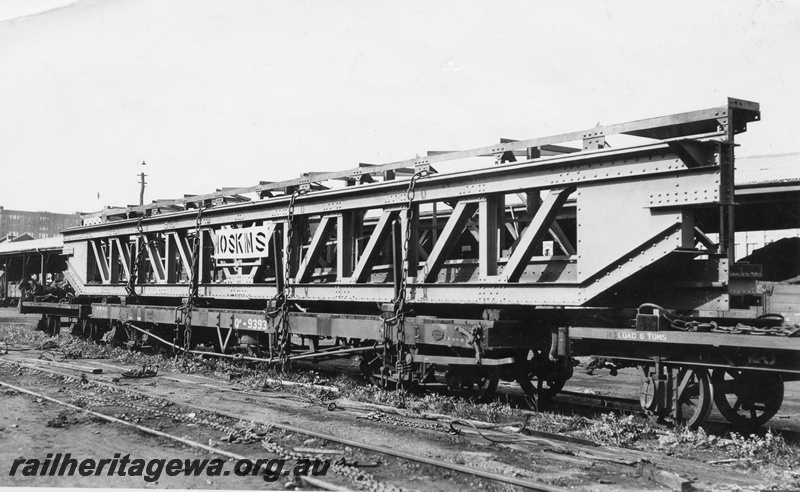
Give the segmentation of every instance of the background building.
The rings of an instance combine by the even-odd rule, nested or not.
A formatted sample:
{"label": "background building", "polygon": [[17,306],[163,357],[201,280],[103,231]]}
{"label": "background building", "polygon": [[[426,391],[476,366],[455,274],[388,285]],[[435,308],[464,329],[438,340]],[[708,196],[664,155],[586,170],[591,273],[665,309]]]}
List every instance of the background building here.
{"label": "background building", "polygon": [[11,236],[15,237],[27,234],[33,238],[45,238],[59,235],[62,230],[79,225],[81,220],[79,213],[71,214],[66,214],[12,210],[5,209],[0,205],[0,238]]}

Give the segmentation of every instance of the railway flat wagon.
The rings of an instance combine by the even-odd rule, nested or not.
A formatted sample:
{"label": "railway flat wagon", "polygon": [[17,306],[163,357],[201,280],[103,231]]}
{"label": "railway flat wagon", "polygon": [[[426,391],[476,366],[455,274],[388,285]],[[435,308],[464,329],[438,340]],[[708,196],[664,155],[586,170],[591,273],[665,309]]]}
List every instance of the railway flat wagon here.
{"label": "railway flat wagon", "polygon": [[53,284],[58,284],[65,266],[65,260],[62,254],[63,245],[61,236],[36,239],[15,238],[0,243],[0,305],[15,305],[22,298],[34,295],[31,288],[26,296],[25,287],[32,287],[28,283],[34,274],[40,286],[49,287]]}
{"label": "railway flat wagon", "polygon": [[655,419],[699,425],[708,416],[713,401],[730,421],[759,425],[775,414],[782,401],[783,383],[800,375],[800,340],[782,318],[766,312],[757,285],[759,266],[734,263],[735,136],[760,119],[759,104],[731,98],[723,106],[528,140],[503,139],[499,144],[463,151],[441,152],[391,164],[361,166],[347,171],[303,174],[300,178],[109,210],[64,233],[65,276],[76,293],[69,303],[23,303],[23,311],[74,319],[74,332],[97,336],[112,329],[130,345],[159,343],[183,352],[209,353],[277,363],[303,359],[354,358],[374,384],[407,388],[437,383],[490,400],[500,380],[517,381],[534,407],[557,392],[572,375],[573,355],[585,354],[608,358],[615,367],[636,366],[642,370],[641,406]]}

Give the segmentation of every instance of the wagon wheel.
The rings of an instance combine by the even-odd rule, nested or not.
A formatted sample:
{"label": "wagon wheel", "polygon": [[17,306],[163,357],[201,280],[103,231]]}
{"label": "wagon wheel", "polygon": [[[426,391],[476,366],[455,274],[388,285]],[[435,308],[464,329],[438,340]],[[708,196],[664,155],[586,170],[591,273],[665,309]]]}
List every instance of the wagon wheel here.
{"label": "wagon wheel", "polygon": [[61,318],[57,316],[43,315],[41,319],[37,322],[37,330],[45,332],[48,336],[55,336],[60,333],[61,323]]}
{"label": "wagon wheel", "polygon": [[721,414],[730,422],[736,425],[755,427],[762,425],[772,418],[780,408],[783,400],[784,392],[784,387],[781,375],[774,373],[766,373],[751,371],[741,371],[734,369],[714,369],[711,378],[714,390],[714,401]]}
{"label": "wagon wheel", "polygon": [[92,320],[84,319],[79,321],[72,326],[71,335],[90,340],[99,340],[105,331],[98,320]]}
{"label": "wagon wheel", "polygon": [[[362,374],[366,378],[374,385],[387,390],[390,382],[388,373],[384,378],[384,369],[383,354],[377,351],[371,351],[369,352],[365,352],[359,366]],[[392,363],[387,366],[391,369]]]}
{"label": "wagon wheel", "polygon": [[497,367],[486,367],[482,372],[477,381],[475,382],[476,390],[473,397],[477,402],[482,403],[491,402],[494,398],[499,383],[500,373]]}
{"label": "wagon wheel", "polygon": [[690,428],[695,428],[702,424],[709,416],[713,406],[712,387],[708,372],[704,369],[673,368],[672,388],[664,387],[662,391],[667,391],[671,395],[677,395],[678,403],[672,408],[660,408],[659,397],[653,377],[657,378],[657,375],[650,376],[650,366],[639,366],[644,378],[640,390],[640,403],[646,415],[655,423],[660,425],[667,424],[671,425],[682,424]]}
{"label": "wagon wheel", "polygon": [[48,316],[48,332],[51,336],[55,336],[59,334],[61,329],[61,318],[57,316]]}
{"label": "wagon wheel", "polygon": [[472,398],[479,403],[486,403],[492,401],[496,392],[500,377],[500,372],[496,366],[486,366],[478,369],[455,366],[450,366],[445,375],[448,389],[463,394]]}
{"label": "wagon wheel", "polygon": [[[398,388],[398,382],[396,364],[396,354],[391,350],[387,351],[387,363],[384,365],[384,356],[381,348],[376,350],[365,352],[359,366],[362,373],[372,384],[378,387],[389,390]],[[412,383],[408,381],[400,381],[399,388],[409,390],[413,387]]]}
{"label": "wagon wheel", "polygon": [[87,326],[90,322],[86,319],[78,319],[71,324],[71,330],[70,332],[72,336],[77,337],[84,337],[87,330]]}
{"label": "wagon wheel", "polygon": [[679,369],[676,381],[678,400],[676,420],[690,428],[695,428],[703,423],[709,416],[713,406],[713,402],[710,378],[706,369],[699,368],[697,369]]}
{"label": "wagon wheel", "polygon": [[566,382],[572,375],[573,371],[571,365],[565,366],[571,362],[565,359],[562,365],[557,366],[557,369],[548,371],[544,374],[541,374],[542,371],[535,371],[528,368],[520,368],[516,380],[527,397],[528,404],[532,410],[538,410],[540,406],[547,403],[557,394],[562,390]]}

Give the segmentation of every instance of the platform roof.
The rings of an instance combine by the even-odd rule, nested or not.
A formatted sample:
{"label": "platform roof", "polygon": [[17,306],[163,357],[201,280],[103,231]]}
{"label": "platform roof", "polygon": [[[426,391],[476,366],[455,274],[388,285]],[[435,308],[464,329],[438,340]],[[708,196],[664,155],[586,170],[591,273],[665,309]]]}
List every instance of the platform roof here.
{"label": "platform roof", "polygon": [[10,242],[0,244],[0,255],[14,255],[26,253],[36,253],[56,251],[60,251],[63,246],[63,236],[59,236],[37,239],[33,239],[24,241]]}

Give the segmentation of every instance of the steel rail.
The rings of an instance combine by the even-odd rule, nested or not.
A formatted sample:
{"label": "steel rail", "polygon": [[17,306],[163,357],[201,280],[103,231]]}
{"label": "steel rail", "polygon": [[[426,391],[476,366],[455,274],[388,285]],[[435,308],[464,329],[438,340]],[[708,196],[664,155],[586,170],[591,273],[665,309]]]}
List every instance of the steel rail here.
{"label": "steel rail", "polygon": [[[573,402],[564,400],[559,398],[559,396],[582,399],[593,400],[599,400],[614,403],[621,406],[624,405],[629,405],[634,406],[638,409],[641,410],[640,404],[638,399],[607,395],[582,393],[577,391],[561,390],[552,398],[557,398],[565,403],[580,404]],[[614,407],[606,407],[610,409]]]}
{"label": "steel rail", "polygon": [[[145,426],[122,420],[108,415],[84,408],[23,388],[0,381],[0,385],[16,391],[49,401],[72,409],[81,411],[110,422],[134,428],[143,432],[160,437],[170,439],[190,447],[206,450],[212,453],[239,460],[252,460],[242,455],[223,450],[185,438],[176,436]],[[351,490],[319,479],[313,479],[313,481],[308,481],[309,484],[328,490],[338,491]]]}
{"label": "steel rail", "polygon": [[[612,447],[606,450],[595,448],[577,455],[588,459],[604,461],[630,466],[643,459],[651,459],[646,454],[635,450]],[[249,421],[254,421],[250,418],[234,415],[193,404],[170,400],[162,396],[153,395],[135,389],[125,388],[124,391],[145,397],[156,398],[200,411],[211,412],[230,418]],[[62,376],[73,376],[61,372],[43,368],[32,368],[28,365],[24,366],[36,371]],[[92,384],[116,390],[121,389],[117,386],[101,382],[95,379],[91,379]],[[689,466],[695,475],[703,474],[701,468],[693,468],[690,462],[685,461],[682,466]],[[566,492],[566,489],[543,485],[548,488],[533,488],[533,490],[554,490]],[[20,365],[14,361],[0,359],[0,365]],[[620,453],[632,453],[629,459],[625,459]],[[387,454],[385,449],[379,447],[375,452]],[[297,429],[299,433],[309,434],[301,429]],[[279,424],[275,424],[274,428],[284,428]],[[746,483],[756,485],[759,484],[754,481]],[[519,486],[531,488],[527,484]],[[348,490],[339,488],[333,490]],[[312,485],[319,486],[309,481],[308,481]],[[361,445],[355,445],[364,449]],[[436,464],[432,466],[440,466]]]}
{"label": "steel rail", "polygon": [[[567,492],[567,489],[547,485],[542,483],[519,479],[443,461],[416,455],[381,446],[374,445],[335,436],[285,424],[266,422],[276,428],[290,432],[301,434],[377,453],[417,462],[462,473],[522,487],[533,490],[545,492]],[[233,419],[253,421],[243,416],[222,410],[214,410],[194,404],[184,404],[198,410],[216,413]]]}

